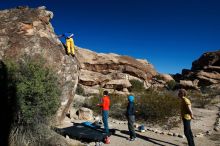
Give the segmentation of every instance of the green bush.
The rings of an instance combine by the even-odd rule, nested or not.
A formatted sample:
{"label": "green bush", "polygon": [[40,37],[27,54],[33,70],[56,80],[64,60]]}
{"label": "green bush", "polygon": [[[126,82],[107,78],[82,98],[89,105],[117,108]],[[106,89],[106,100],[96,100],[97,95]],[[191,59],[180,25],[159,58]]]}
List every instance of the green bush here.
{"label": "green bush", "polygon": [[110,110],[109,114],[113,117],[118,119],[123,120],[126,118],[125,116],[127,104],[128,103],[127,98],[128,97],[124,95],[110,94],[111,103]]}
{"label": "green bush", "polygon": [[91,95],[89,99],[85,100],[85,101],[82,106],[85,107],[92,109],[94,112],[94,114],[99,113],[100,113],[100,107],[97,106],[97,104],[99,104],[101,100],[101,96],[97,95]]}
{"label": "green bush", "polygon": [[49,122],[57,111],[59,107],[60,100],[59,99],[61,92],[58,85],[58,81],[53,71],[49,68],[45,67],[45,63],[42,58],[35,60],[25,57],[26,58],[18,62],[10,60],[6,60],[5,63],[7,67],[7,84],[9,92],[14,92],[9,94],[9,105],[13,106],[13,122],[11,125],[10,135],[9,142],[12,145],[39,145],[49,137],[51,132],[48,126]]}
{"label": "green bush", "polygon": [[179,113],[179,102],[177,97],[175,97],[173,92],[162,91],[158,92],[151,90],[147,90],[136,102],[137,111],[137,116],[136,116],[138,120],[143,120],[149,122],[159,123],[163,123],[168,121],[170,117],[177,116]]}
{"label": "green bush", "polygon": [[131,91],[135,93],[141,93],[145,91],[144,84],[144,83],[138,80],[130,80],[131,85],[132,83]]}
{"label": "green bush", "polygon": [[34,125],[37,123],[46,123],[48,118],[54,115],[58,109],[59,105],[59,100],[60,92],[57,79],[51,69],[44,67],[44,62],[39,60],[32,60],[26,57],[26,59],[17,63],[10,61],[6,61],[7,69],[8,67],[9,77],[14,82],[16,89],[16,110],[17,116],[15,120],[15,124],[22,125]]}
{"label": "green bush", "polygon": [[83,88],[79,85],[78,85],[76,89],[76,94],[84,96],[85,94],[85,92]]}
{"label": "green bush", "polygon": [[176,85],[176,81],[174,80],[170,80],[172,81],[167,82],[168,89],[173,90]]}

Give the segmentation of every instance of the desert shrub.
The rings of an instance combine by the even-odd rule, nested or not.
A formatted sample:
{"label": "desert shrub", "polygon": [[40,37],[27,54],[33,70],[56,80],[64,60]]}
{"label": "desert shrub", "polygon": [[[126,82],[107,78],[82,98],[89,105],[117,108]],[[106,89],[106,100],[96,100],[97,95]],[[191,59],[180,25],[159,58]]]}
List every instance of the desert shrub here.
{"label": "desert shrub", "polygon": [[135,79],[131,80],[130,79],[130,84],[131,82],[132,86],[130,90],[135,93],[141,93],[145,91],[144,84],[144,83],[138,80],[133,80]]}
{"label": "desert shrub", "polygon": [[25,126],[18,126],[20,127],[14,126],[12,129],[10,135],[9,142],[11,146],[19,145],[23,145],[30,146],[28,145],[36,146],[41,144],[39,143],[43,143],[47,138],[51,136],[51,131],[46,125],[42,124],[37,124],[37,125],[33,127]]}
{"label": "desert shrub", "polygon": [[110,96],[111,102],[110,110],[109,114],[113,117],[118,119],[123,120],[126,118],[125,115],[127,103],[127,97],[124,95],[111,94]]}
{"label": "desert shrub", "polygon": [[58,81],[53,72],[50,68],[44,67],[44,62],[42,58],[38,60],[34,60],[29,58],[25,58],[25,59],[17,63],[11,60],[5,60],[8,70],[8,77],[10,81],[8,85],[9,86],[13,84],[16,89],[14,90],[15,98],[16,102],[8,100],[9,102],[13,102],[14,110],[16,116],[13,117],[13,123],[11,133],[10,135],[11,137],[10,141],[14,142],[18,142],[16,145],[20,145],[19,143],[25,144],[25,142],[29,143],[30,145],[35,145],[31,142],[39,142],[44,134],[44,129],[39,128],[39,125],[47,125],[48,123],[59,108],[59,100],[60,92],[58,84]]}
{"label": "desert shrub", "polygon": [[92,109],[94,112],[94,114],[99,113],[100,113],[100,108],[96,105],[99,104],[101,101],[101,96],[94,94],[95,95],[91,95],[90,98],[89,98],[86,100],[85,101],[82,105],[84,107]]}
{"label": "desert shrub", "polygon": [[188,97],[192,100],[192,104],[194,107],[203,108],[204,108],[211,103],[211,96],[210,96],[206,94],[201,93],[203,92],[198,91],[190,90],[192,91],[188,91]]}
{"label": "desert shrub", "polygon": [[205,86],[201,87],[201,92],[206,96],[204,97],[209,98],[211,104],[215,104],[220,103],[220,97],[219,99],[220,92],[218,84],[214,85],[208,86]]}
{"label": "desert shrub", "polygon": [[167,122],[170,117],[177,116],[179,113],[179,102],[177,97],[175,97],[173,92],[169,92],[165,91],[161,92],[157,92],[152,90],[148,90],[136,101],[137,105],[137,116],[136,116],[138,120],[144,120],[148,122],[161,123]]}
{"label": "desert shrub", "polygon": [[169,81],[167,83],[168,89],[173,90],[176,85],[176,81],[174,80]]}
{"label": "desert shrub", "polygon": [[211,99],[206,97],[207,96],[199,96],[201,97],[197,97],[193,99],[193,103],[195,103],[195,107],[202,108],[204,108],[211,103]]}
{"label": "desert shrub", "polygon": [[63,136],[56,132],[51,129],[48,125],[42,124],[38,124],[36,127],[29,129],[26,127],[21,126],[19,129],[17,128],[12,129],[12,131],[10,137],[10,145],[8,146],[80,146],[80,144],[72,144],[67,141]]}
{"label": "desert shrub", "polygon": [[85,92],[83,88],[81,87],[83,86],[78,85],[76,89],[76,94],[84,96],[85,94]]}
{"label": "desert shrub", "polygon": [[16,87],[16,93],[18,112],[18,118],[20,118],[16,120],[20,122],[17,124],[28,125],[33,124],[37,121],[42,121],[40,122],[46,121],[47,118],[50,117],[55,114],[58,109],[59,105],[59,100],[60,90],[59,90],[57,78],[55,77],[53,72],[48,68],[44,68],[42,62],[27,59],[27,60],[17,63],[19,64],[12,63],[8,64],[8,72],[10,72],[14,79],[14,80]]}

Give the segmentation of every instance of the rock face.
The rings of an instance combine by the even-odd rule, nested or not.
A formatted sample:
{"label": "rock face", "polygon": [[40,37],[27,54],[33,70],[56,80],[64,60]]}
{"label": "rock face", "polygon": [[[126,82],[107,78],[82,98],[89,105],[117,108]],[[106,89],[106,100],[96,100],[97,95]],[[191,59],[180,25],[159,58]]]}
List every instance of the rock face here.
{"label": "rock face", "polygon": [[158,77],[162,79],[161,80],[165,81],[166,82],[173,81],[174,80],[172,76],[168,74],[158,74]]}
{"label": "rock face", "polygon": [[198,84],[199,80],[195,79],[194,81],[188,80],[180,80],[179,86],[186,89],[198,89]]}
{"label": "rock face", "polygon": [[190,80],[195,83],[198,79],[198,83],[195,84],[193,86],[195,87],[196,84],[198,84],[199,88],[201,86],[207,86],[211,85],[218,84],[220,83],[220,50],[213,52],[209,52],[205,53],[197,60],[196,60],[192,63],[192,67],[191,70],[184,69],[183,68],[181,76],[180,74],[174,76],[175,79],[179,81],[180,80]]}
{"label": "rock face", "polygon": [[[120,56],[116,54],[107,54],[99,53],[99,54],[86,49],[78,48],[76,52],[78,60],[81,64],[81,68],[79,82],[82,86],[86,92],[92,93],[98,93],[98,89],[100,88],[104,88],[110,90],[115,90],[120,91],[125,93],[128,92],[128,89],[131,85],[129,81],[131,79],[137,79],[147,83],[151,81],[152,77],[156,75],[157,73],[151,64],[149,63],[145,60],[137,60],[133,58],[126,56]],[[89,91],[89,89],[93,89],[93,91]]]}
{"label": "rock face", "polygon": [[78,73],[77,66],[74,62],[73,58],[69,56],[65,55],[65,50],[62,44],[58,39],[54,32],[53,28],[49,21],[53,18],[53,13],[44,9],[44,7],[40,7],[36,9],[25,7],[20,7],[13,9],[0,11],[0,61],[8,58],[12,58],[16,60],[22,59],[25,55],[30,57],[34,59],[40,56],[46,60],[46,66],[53,68],[58,78],[62,93],[60,98],[61,102],[61,106],[57,114],[58,121],[62,121],[71,104],[72,103],[78,81]]}
{"label": "rock face", "polygon": [[[211,71],[213,69],[215,71],[216,69],[213,68],[217,67],[218,68],[219,66],[220,68],[220,50],[217,51],[213,52],[209,52],[205,53],[197,60],[192,63],[192,69],[191,69],[192,71],[201,70],[205,69],[206,71],[209,67]],[[220,70],[217,69],[218,71]]]}

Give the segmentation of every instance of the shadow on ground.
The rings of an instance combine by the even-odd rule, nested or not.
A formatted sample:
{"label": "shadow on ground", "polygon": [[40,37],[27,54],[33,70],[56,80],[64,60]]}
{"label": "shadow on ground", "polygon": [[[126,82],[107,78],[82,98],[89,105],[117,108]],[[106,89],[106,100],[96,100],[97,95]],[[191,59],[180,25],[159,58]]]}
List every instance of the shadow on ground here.
{"label": "shadow on ground", "polygon": [[[152,138],[138,134],[137,132],[136,135],[138,139],[142,139],[152,143],[155,145],[163,146],[170,145],[174,146],[178,146],[178,145],[165,141],[153,138]],[[129,132],[124,130],[120,131],[121,133],[129,135]]]}
{"label": "shadow on ground", "polygon": [[[104,141],[104,140],[108,135],[105,133],[104,133],[103,129],[94,129],[90,127],[87,127],[80,123],[73,123],[73,126],[64,128],[54,128],[55,131],[60,134],[66,137],[68,135],[70,138],[79,140],[85,142],[99,142]],[[113,131],[115,130],[110,130]],[[112,134],[111,132],[110,135]]]}

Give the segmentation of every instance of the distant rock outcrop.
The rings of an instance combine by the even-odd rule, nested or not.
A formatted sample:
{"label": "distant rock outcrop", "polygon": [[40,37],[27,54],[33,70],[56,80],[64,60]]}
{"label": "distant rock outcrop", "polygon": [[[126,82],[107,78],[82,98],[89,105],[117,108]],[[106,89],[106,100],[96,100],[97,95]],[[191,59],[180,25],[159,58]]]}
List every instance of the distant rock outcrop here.
{"label": "distant rock outcrop", "polygon": [[[211,71],[217,71],[215,70],[219,71],[220,63],[220,50],[213,52],[209,52],[205,53],[197,60],[196,60],[192,63],[192,67],[191,69],[192,71],[203,70],[207,70],[207,69]],[[217,67],[218,69],[215,68]]]}
{"label": "distant rock outcrop", "polygon": [[153,66],[145,60],[140,60],[127,56],[122,56],[115,54],[110,54],[96,53],[86,49],[78,48],[77,51],[77,57],[81,65],[81,68],[79,82],[87,93],[99,93],[99,88],[104,88],[111,91],[115,90],[119,93],[120,92],[128,93],[128,89],[131,85],[129,81],[129,80],[134,79],[140,80],[148,84],[151,80],[153,76],[157,75],[157,73]]}
{"label": "distant rock outcrop", "polygon": [[61,106],[57,115],[58,121],[62,121],[72,102],[75,91],[78,81],[78,73],[77,66],[74,62],[73,58],[69,56],[65,55],[65,50],[62,44],[55,34],[52,25],[49,23],[53,16],[52,12],[45,10],[45,7],[40,7],[36,9],[25,7],[18,7],[18,8],[0,11],[0,60],[4,60],[8,58],[12,58],[16,60],[22,59],[25,55],[30,57],[34,59],[40,56],[46,60],[46,66],[52,67],[57,76],[62,89],[61,88],[62,94],[60,98],[61,102]]}
{"label": "distant rock outcrop", "polygon": [[159,74],[158,77],[159,78],[164,81],[166,82],[173,81],[174,80],[172,76],[168,74]]}
{"label": "distant rock outcrop", "polygon": [[[191,70],[183,69],[181,75],[179,74],[174,75],[175,80],[179,81],[182,80],[190,80],[195,83],[192,88],[196,88],[203,86],[207,86],[216,84],[220,84],[220,50],[217,51],[204,53],[198,60],[196,60],[192,63],[192,67]],[[191,86],[192,87],[191,83],[189,86]],[[196,87],[196,83],[198,86]]]}

